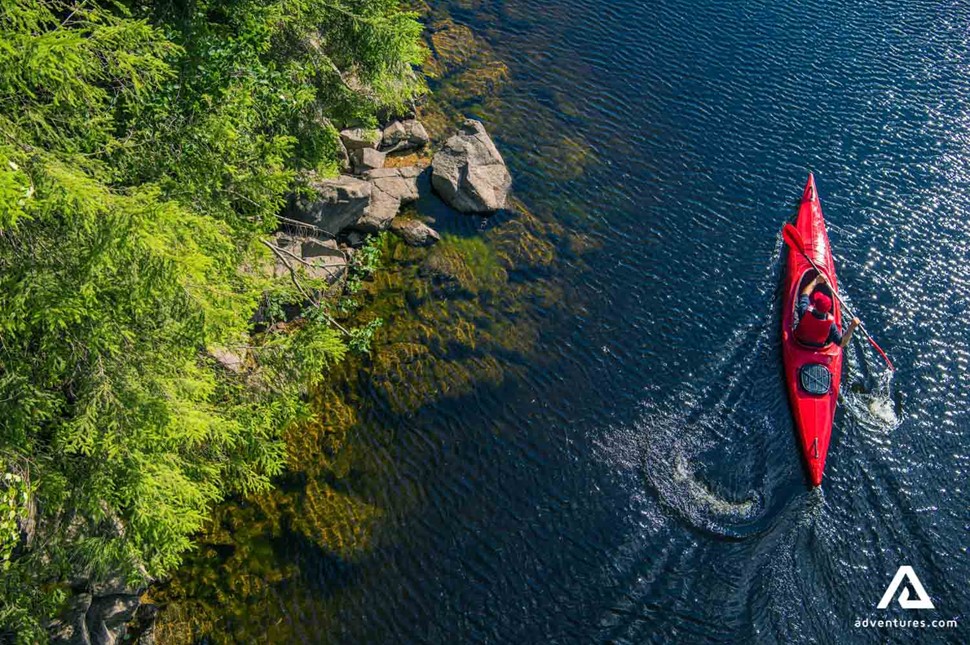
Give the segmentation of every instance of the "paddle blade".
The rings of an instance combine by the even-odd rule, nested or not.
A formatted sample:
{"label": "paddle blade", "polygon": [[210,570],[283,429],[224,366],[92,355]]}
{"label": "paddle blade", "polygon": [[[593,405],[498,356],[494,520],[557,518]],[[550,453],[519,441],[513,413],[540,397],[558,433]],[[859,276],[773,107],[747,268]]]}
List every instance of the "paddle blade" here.
{"label": "paddle blade", "polygon": [[883,349],[867,334],[867,338],[869,342],[872,346],[879,354],[885,361],[890,370],[891,371],[895,371],[895,367]]}
{"label": "paddle blade", "polygon": [[785,243],[802,254],[805,254],[805,246],[801,235],[795,227],[791,223],[786,223],[783,229],[782,233]]}

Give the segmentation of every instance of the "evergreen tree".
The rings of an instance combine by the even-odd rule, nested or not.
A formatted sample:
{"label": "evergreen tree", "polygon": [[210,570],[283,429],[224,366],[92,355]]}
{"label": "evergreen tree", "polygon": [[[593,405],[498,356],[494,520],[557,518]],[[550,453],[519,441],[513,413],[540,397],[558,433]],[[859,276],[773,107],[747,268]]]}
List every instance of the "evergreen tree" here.
{"label": "evergreen tree", "polygon": [[[253,315],[266,293],[296,302],[302,297],[253,270],[267,260],[260,238],[273,230],[284,195],[299,170],[337,171],[337,123],[374,122],[378,110],[400,108],[424,89],[411,67],[421,61],[420,24],[394,0],[177,0],[150,2],[0,0],[0,461],[4,471],[20,477],[39,518],[36,539],[25,549],[15,528],[0,528],[4,570],[0,579],[0,625],[29,639],[43,637],[43,624],[64,596],[58,585],[71,577],[95,580],[119,573],[133,580],[159,576],[176,565],[213,504],[233,492],[263,489],[285,464],[280,429],[306,413],[303,394],[345,351],[345,341],[323,316],[310,316],[281,335],[253,335]],[[239,375],[218,366],[213,351],[250,346],[251,366]],[[26,518],[26,505],[12,495],[11,517]]]}

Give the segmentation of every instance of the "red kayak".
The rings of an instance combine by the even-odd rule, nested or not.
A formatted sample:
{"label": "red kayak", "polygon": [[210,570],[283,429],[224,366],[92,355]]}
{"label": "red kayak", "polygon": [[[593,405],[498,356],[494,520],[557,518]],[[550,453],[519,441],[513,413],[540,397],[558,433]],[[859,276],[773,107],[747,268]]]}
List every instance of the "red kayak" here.
{"label": "red kayak", "polygon": [[[823,347],[807,346],[796,340],[793,331],[797,298],[802,287],[817,274],[803,254],[789,249],[785,280],[785,304],[782,316],[782,342],[785,377],[796,430],[812,486],[819,486],[822,480],[825,461],[829,446],[839,390],[843,355],[841,346],[831,343]],[[835,268],[813,175],[809,173],[795,225],[804,242],[806,252],[825,275],[832,287],[838,290]],[[833,298],[833,312],[838,329],[842,330],[841,307],[837,299]]]}

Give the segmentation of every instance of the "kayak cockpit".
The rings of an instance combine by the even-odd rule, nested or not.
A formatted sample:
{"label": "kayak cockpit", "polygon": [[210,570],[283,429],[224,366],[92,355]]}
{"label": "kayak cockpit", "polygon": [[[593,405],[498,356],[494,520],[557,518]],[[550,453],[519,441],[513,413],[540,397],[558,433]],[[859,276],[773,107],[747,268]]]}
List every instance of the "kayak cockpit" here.
{"label": "kayak cockpit", "polygon": [[[817,270],[810,268],[803,272],[802,276],[799,281],[793,300],[792,304],[793,310],[797,305],[798,297],[807,284],[817,276]],[[812,293],[820,292],[825,294],[834,300],[834,295],[832,290],[827,283],[817,285]],[[833,302],[833,312],[836,305]]]}
{"label": "kayak cockpit", "polygon": [[[791,331],[796,343],[800,346],[814,350],[825,349],[831,346],[832,342],[827,342],[822,345],[813,345],[800,340],[794,332],[799,322],[800,318],[797,311],[799,297],[802,291],[809,282],[815,278],[818,273],[815,269],[809,268],[802,274],[791,300],[792,316],[792,326]],[[837,317],[837,304],[832,290],[828,284],[823,283],[816,286],[812,293],[822,293],[833,299],[833,315]]]}

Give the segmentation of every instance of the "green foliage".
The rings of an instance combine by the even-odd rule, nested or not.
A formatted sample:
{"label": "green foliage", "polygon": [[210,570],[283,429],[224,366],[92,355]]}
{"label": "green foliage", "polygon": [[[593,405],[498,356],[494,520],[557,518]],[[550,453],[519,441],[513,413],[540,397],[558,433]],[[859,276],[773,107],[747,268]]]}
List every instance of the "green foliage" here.
{"label": "green foliage", "polygon": [[0,153],[0,230],[14,226],[18,220],[26,215],[25,208],[28,199],[32,196],[33,188],[27,175],[21,171],[18,165]]}
{"label": "green foliage", "polygon": [[19,523],[27,518],[29,501],[27,484],[19,473],[6,472],[0,480],[0,566],[4,571],[10,567],[10,559],[20,540],[20,528]]}
{"label": "green foliage", "polygon": [[351,336],[348,343],[351,350],[361,353],[368,353],[371,348],[371,344],[375,333],[382,326],[384,322],[382,318],[376,318],[362,327],[357,328],[351,331]]}
{"label": "green foliage", "polygon": [[[264,292],[275,289],[254,268],[264,257],[257,240],[276,226],[276,215],[297,170],[313,168],[326,172],[337,168],[336,123],[373,120],[378,109],[401,107],[424,88],[410,68],[423,57],[419,23],[392,0],[221,0],[133,2],[106,0],[3,0],[0,11],[0,251],[0,449],[33,464],[31,493],[41,504],[43,538],[0,577],[0,626],[34,639],[63,596],[59,583],[121,573],[131,579],[161,575],[177,564],[214,503],[233,493],[265,489],[285,463],[281,429],[307,414],[304,395],[347,350],[326,319],[309,320],[288,330],[251,339],[252,319]],[[221,349],[249,356],[242,374],[225,368],[209,356]],[[0,544],[8,539],[0,503]]]}
{"label": "green foliage", "polygon": [[370,276],[379,268],[383,251],[383,247],[386,243],[387,236],[387,232],[382,232],[377,235],[370,237],[364,245],[360,248],[354,256],[351,269],[363,277]]}
{"label": "green foliage", "polygon": [[387,233],[383,232],[375,236],[371,236],[363,246],[356,251],[352,258],[348,268],[348,273],[345,290],[348,294],[353,295],[358,293],[362,286],[362,282],[368,278],[380,268],[381,262],[382,250],[386,242]]}

